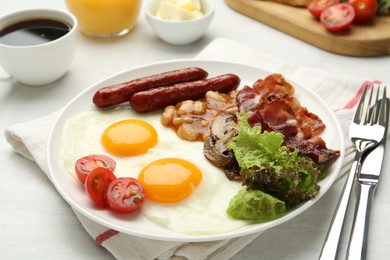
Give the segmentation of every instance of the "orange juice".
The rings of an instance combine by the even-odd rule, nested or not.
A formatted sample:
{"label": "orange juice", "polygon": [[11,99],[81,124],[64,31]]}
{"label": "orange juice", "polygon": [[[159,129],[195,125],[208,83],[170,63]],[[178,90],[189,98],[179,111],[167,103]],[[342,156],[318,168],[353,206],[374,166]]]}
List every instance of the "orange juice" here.
{"label": "orange juice", "polygon": [[78,21],[80,30],[87,35],[102,36],[119,36],[125,34],[135,26],[141,7],[141,0],[66,0],[67,7],[76,17]]}

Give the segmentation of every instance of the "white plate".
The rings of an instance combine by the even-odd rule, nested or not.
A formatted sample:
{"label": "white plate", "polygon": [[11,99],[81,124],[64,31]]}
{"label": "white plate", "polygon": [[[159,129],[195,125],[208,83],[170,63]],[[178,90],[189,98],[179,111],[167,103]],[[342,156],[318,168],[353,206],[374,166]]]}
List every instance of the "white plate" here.
{"label": "white plate", "polygon": [[189,235],[176,233],[161,227],[151,222],[140,214],[126,215],[115,214],[111,211],[94,208],[82,189],[77,188],[79,184],[63,167],[60,154],[61,148],[61,142],[65,121],[83,111],[97,110],[92,101],[93,95],[100,87],[129,80],[135,78],[187,67],[195,66],[200,67],[209,72],[209,76],[213,76],[228,73],[234,73],[242,79],[240,88],[245,84],[250,85],[258,79],[263,78],[272,73],[259,68],[240,64],[215,61],[195,60],[176,60],[139,67],[119,73],[92,86],[74,98],[65,108],[56,121],[50,134],[47,153],[49,174],[57,190],[74,209],[94,221],[109,228],[134,236],[152,239],[169,241],[196,242],[226,239],[237,237],[265,230],[280,224],[300,214],[311,206],[321,198],[334,182],[341,168],[344,155],[344,142],[341,128],[334,114],[324,102],[323,100],[310,90],[288,79],[296,89],[296,95],[302,105],[318,115],[326,125],[326,129],[322,135],[329,148],[340,150],[341,154],[328,170],[327,177],[319,183],[321,190],[316,198],[302,204],[278,219],[264,223],[248,225],[236,230],[220,234],[206,235]]}

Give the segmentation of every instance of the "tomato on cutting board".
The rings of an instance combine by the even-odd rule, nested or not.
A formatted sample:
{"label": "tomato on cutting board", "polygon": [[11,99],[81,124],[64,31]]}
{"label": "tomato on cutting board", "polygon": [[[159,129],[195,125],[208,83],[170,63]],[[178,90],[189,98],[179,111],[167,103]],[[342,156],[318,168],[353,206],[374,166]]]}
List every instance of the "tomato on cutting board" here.
{"label": "tomato on cutting board", "polygon": [[96,168],[101,167],[105,168],[111,171],[112,173],[115,169],[116,165],[115,161],[111,158],[107,156],[98,154],[93,154],[81,158],[77,160],[75,164],[75,168],[76,174],[79,180],[83,183],[85,183],[85,180],[91,171]]}
{"label": "tomato on cutting board", "polygon": [[106,195],[109,184],[117,178],[112,172],[105,168],[100,167],[92,170],[87,177],[84,184],[85,188],[85,192],[86,192],[88,196],[96,206],[103,207],[108,207],[107,197]]}
{"label": "tomato on cutting board", "polygon": [[378,3],[377,0],[348,0],[348,3],[353,6],[353,7],[355,11],[355,15],[354,22],[365,22],[369,21],[375,17],[377,12],[378,7]]}
{"label": "tomato on cutting board", "polygon": [[354,8],[349,4],[347,3],[340,3],[336,4],[326,8],[321,14],[320,19],[321,24],[328,30],[334,32],[338,32],[343,30],[347,28],[351,25],[353,20],[354,20],[355,14]]}
{"label": "tomato on cutting board", "polygon": [[136,179],[129,177],[122,177],[112,181],[108,187],[106,196],[109,207],[116,211],[123,213],[128,213],[136,211],[140,208],[143,202],[145,196],[143,187],[140,182]]}
{"label": "tomato on cutting board", "polygon": [[306,7],[311,14],[316,18],[319,19],[322,12],[328,7],[336,4],[340,2],[340,0],[307,0],[306,5]]}

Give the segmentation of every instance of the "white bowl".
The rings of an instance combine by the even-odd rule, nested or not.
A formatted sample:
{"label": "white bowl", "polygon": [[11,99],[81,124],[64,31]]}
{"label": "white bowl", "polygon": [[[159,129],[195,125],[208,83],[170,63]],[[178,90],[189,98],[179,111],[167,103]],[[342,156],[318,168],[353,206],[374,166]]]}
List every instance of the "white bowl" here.
{"label": "white bowl", "polygon": [[204,14],[203,16],[197,19],[191,20],[163,20],[156,17],[155,15],[159,5],[162,0],[152,0],[148,5],[146,11],[146,18],[156,34],[164,41],[171,44],[176,45],[184,45],[192,43],[199,39],[204,35],[212,20],[214,16],[215,8],[213,0],[201,0],[202,10]]}

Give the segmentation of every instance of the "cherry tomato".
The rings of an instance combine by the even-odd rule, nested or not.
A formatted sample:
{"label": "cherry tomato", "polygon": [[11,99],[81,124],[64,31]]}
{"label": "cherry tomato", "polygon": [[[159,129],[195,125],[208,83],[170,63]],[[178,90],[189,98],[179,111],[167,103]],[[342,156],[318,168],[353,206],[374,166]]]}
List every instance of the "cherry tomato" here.
{"label": "cherry tomato", "polygon": [[340,0],[307,0],[306,5],[306,7],[309,11],[315,18],[319,19],[321,14],[325,8],[331,6],[340,2]]}
{"label": "cherry tomato", "polygon": [[108,207],[107,197],[106,195],[109,184],[116,179],[116,176],[110,171],[108,169],[99,167],[92,170],[85,180],[85,190],[87,194],[92,201],[96,206],[103,207]]}
{"label": "cherry tomato", "polygon": [[114,210],[123,213],[127,213],[132,212],[138,210],[141,206],[143,202],[144,198],[144,190],[142,186],[138,180],[133,178],[127,177],[122,177],[124,178],[119,178],[111,182],[107,190],[107,197],[108,205]]}
{"label": "cherry tomato", "polygon": [[76,161],[75,166],[76,175],[81,182],[84,183],[87,176],[93,169],[100,167],[106,168],[112,172],[115,170],[116,165],[115,161],[111,158],[107,156],[103,155],[93,154],[81,158]]}
{"label": "cherry tomato", "polygon": [[378,3],[377,0],[348,0],[348,3],[353,6],[353,7],[355,11],[355,17],[354,22],[366,22],[374,18],[377,12],[378,7]]}
{"label": "cherry tomato", "polygon": [[346,3],[339,3],[332,6],[326,8],[321,14],[320,18],[321,24],[323,24],[327,30],[334,32],[342,31],[350,26],[355,16],[355,12],[353,7],[350,4]]}

